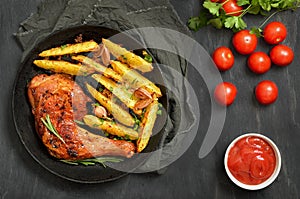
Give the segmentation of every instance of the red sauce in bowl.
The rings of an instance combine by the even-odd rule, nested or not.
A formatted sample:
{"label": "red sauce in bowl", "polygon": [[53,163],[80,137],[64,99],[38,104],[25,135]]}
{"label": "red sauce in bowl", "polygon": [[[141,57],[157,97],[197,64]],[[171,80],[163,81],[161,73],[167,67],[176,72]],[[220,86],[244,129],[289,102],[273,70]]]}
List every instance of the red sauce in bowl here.
{"label": "red sauce in bowl", "polygon": [[227,165],[229,170],[234,177],[239,181],[245,184],[250,185],[257,185],[262,183],[268,179],[273,173],[275,169],[276,165],[276,157],[273,148],[264,139],[254,136],[249,136],[244,138],[243,138],[235,143],[233,147],[229,150]]}

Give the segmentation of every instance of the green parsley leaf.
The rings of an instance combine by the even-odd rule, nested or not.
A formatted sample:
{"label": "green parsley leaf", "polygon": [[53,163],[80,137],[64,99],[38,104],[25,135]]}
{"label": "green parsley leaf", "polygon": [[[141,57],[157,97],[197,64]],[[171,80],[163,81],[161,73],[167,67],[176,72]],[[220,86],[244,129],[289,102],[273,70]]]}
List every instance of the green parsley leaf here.
{"label": "green parsley leaf", "polygon": [[197,31],[201,28],[207,25],[208,21],[207,17],[205,12],[200,12],[199,16],[195,17],[191,17],[188,22],[188,26],[191,30],[196,31]]}
{"label": "green parsley leaf", "polygon": [[219,16],[220,14],[220,12],[219,12],[222,6],[222,4],[211,2],[210,0],[206,0],[203,4],[203,7],[209,10],[209,11],[212,15]]}
{"label": "green parsley leaf", "polygon": [[277,8],[280,7],[281,9],[285,9],[288,8],[293,9],[297,7],[297,4],[299,4],[299,0],[280,0],[279,4]]}
{"label": "green parsley leaf", "polygon": [[252,0],[251,3],[252,6],[259,6],[259,0]]}
{"label": "green parsley leaf", "polygon": [[248,0],[237,0],[237,4],[240,6],[242,6],[250,4],[250,1]]}
{"label": "green parsley leaf", "polygon": [[247,26],[243,19],[241,17],[233,16],[234,17],[229,17],[226,19],[224,24],[226,28],[230,28],[231,29],[233,28],[237,30],[245,29]]}
{"label": "green parsley leaf", "polygon": [[258,5],[254,6],[250,6],[252,7],[248,9],[248,13],[251,14],[252,14],[256,15],[260,13],[261,9],[262,8]]}
{"label": "green parsley leaf", "polygon": [[218,29],[221,29],[223,26],[222,20],[219,18],[213,18],[215,19],[210,19],[208,22],[208,24],[210,24],[214,27]]}
{"label": "green parsley leaf", "polygon": [[261,28],[253,27],[250,29],[250,33],[253,34],[254,34],[258,37],[262,37],[263,35],[262,34],[263,30]]}
{"label": "green parsley leaf", "polygon": [[259,0],[259,4],[263,10],[268,11],[270,11],[272,7],[270,1],[263,0]]}

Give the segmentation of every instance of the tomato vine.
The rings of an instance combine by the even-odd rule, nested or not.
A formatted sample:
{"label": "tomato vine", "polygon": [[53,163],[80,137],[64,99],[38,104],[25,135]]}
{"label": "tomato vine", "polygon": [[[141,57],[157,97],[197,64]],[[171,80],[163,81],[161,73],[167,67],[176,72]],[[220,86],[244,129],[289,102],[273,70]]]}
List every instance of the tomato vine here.
{"label": "tomato vine", "polygon": [[[247,25],[243,17],[247,14],[260,15],[264,16],[268,16],[264,22],[258,26],[251,28],[251,32],[256,34],[257,36],[261,36],[262,28],[267,21],[272,17],[279,12],[287,10],[295,10],[300,7],[300,0],[227,0],[220,2],[219,1],[215,2],[211,0],[205,0],[203,3],[203,7],[204,9],[200,12],[199,16],[191,17],[188,22],[188,25],[191,30],[197,31],[204,26],[211,25],[218,29],[225,28],[230,29],[234,31],[238,31],[247,28]],[[230,12],[226,13],[223,7],[226,3],[232,2],[233,1],[238,5],[243,7],[243,9],[236,12]],[[237,16],[232,15],[237,13],[241,13]]]}

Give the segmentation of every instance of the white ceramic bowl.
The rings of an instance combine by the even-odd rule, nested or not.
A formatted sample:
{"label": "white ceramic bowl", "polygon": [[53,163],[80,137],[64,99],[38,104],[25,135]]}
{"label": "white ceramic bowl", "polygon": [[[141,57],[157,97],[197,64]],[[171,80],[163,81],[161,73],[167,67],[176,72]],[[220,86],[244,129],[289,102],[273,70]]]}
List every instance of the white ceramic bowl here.
{"label": "white ceramic bowl", "polygon": [[[281,167],[281,157],[280,152],[277,147],[272,140],[265,136],[257,133],[248,133],[243,135],[242,135],[233,140],[229,146],[228,147],[225,154],[224,161],[225,169],[227,174],[232,181],[237,185],[242,188],[249,190],[257,190],[262,189],[270,185],[277,177],[280,171]],[[229,151],[234,146],[236,142],[243,138],[247,137],[249,136],[253,136],[258,137],[264,140],[272,147],[275,154],[276,160],[276,164],[275,169],[272,175],[265,181],[260,184],[256,185],[248,185],[241,182],[236,179],[231,173],[229,169],[227,164]]]}

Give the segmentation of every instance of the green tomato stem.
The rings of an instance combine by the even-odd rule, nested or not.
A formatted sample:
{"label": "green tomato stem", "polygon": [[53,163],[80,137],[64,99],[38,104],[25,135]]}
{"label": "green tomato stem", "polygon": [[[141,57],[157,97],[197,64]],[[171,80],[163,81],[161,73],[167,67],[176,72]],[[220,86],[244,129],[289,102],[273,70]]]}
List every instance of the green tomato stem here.
{"label": "green tomato stem", "polygon": [[258,27],[261,29],[273,16],[282,11],[284,10],[278,10],[274,12],[269,16],[268,15],[267,19],[264,20],[262,24],[261,22],[261,25]]}
{"label": "green tomato stem", "polygon": [[253,5],[249,5],[246,9],[243,10],[243,12],[240,17],[243,17],[247,12],[248,14],[248,11],[252,6]]}

